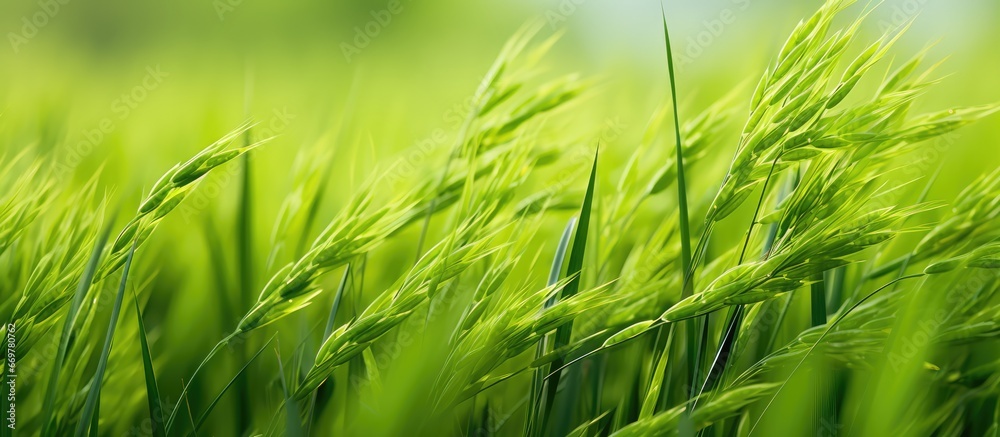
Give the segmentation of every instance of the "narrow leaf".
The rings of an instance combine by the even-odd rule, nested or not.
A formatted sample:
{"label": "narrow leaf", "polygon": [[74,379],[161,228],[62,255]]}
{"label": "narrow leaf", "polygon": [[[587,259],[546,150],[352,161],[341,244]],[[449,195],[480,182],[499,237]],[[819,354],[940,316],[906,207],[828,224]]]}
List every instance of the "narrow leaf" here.
{"label": "narrow leaf", "polygon": [[152,432],[154,437],[165,437],[166,433],[165,429],[162,405],[151,357],[141,311],[136,294],[133,289],[133,294],[138,326],[145,378],[147,399],[152,427]]}
{"label": "narrow leaf", "polygon": [[112,345],[114,335],[122,304],[128,277],[136,248],[137,241],[133,241],[126,260],[111,316],[104,344],[95,374],[91,383],[92,385],[85,404],[76,432],[77,437],[83,436],[87,429],[87,424],[92,420],[96,420],[95,412],[99,406],[101,387]]}

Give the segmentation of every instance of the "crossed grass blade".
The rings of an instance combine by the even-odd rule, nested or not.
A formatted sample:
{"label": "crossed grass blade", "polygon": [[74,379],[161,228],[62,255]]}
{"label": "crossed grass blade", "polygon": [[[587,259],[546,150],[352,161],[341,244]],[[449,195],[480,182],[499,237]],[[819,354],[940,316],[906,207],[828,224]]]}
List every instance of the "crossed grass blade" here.
{"label": "crossed grass blade", "polygon": [[97,240],[67,314],[60,337],[59,345],[56,357],[53,363],[52,372],[49,378],[43,408],[42,422],[43,426],[43,436],[52,431],[59,377],[67,352],[72,334],[72,330],[78,315],[77,314],[85,296],[90,288],[100,262],[100,258],[110,234],[111,225],[107,224]]}
{"label": "crossed grass blade", "polygon": [[130,269],[136,249],[137,243],[133,242],[126,259],[122,273],[122,277],[115,300],[110,319],[104,344],[102,348],[96,370],[90,384],[91,388],[83,408],[80,420],[74,434],[78,437],[83,436],[88,430],[87,425],[91,426],[89,430],[92,434],[97,434],[99,423],[99,414],[95,413],[99,409],[101,390],[104,380],[104,376],[111,350],[115,331],[124,296]]}
{"label": "crossed grass blade", "polygon": [[[572,247],[570,251],[566,274],[569,281],[561,292],[561,299],[569,298],[575,295],[579,289],[590,226],[590,222],[596,182],[597,164],[597,151],[595,154],[584,199],[579,214],[579,224],[576,228]],[[544,384],[543,392],[544,396],[538,431],[542,431],[548,426],[552,409],[556,398],[556,393],[561,376],[562,359],[558,359],[552,363],[550,368],[555,369]],[[566,346],[569,342],[572,331],[572,321],[556,329],[553,346],[556,349]]]}

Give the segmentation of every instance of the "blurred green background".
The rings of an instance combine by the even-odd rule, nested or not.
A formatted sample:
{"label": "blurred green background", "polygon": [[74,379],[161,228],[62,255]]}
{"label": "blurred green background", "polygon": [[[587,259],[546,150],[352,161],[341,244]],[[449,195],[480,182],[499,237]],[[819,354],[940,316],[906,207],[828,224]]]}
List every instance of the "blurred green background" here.
{"label": "blurred green background", "polygon": [[[20,147],[37,142],[42,149],[66,147],[80,140],[105,117],[112,117],[115,131],[98,141],[83,168],[109,163],[108,178],[140,184],[164,165],[186,156],[248,115],[264,121],[276,110],[294,115],[278,142],[260,154],[277,159],[290,157],[297,145],[314,140],[332,124],[350,114],[349,134],[371,139],[378,159],[423,139],[436,127],[454,130],[455,117],[448,117],[470,94],[506,38],[531,18],[547,21],[546,32],[567,31],[545,62],[554,73],[578,72],[598,79],[589,103],[571,118],[581,124],[617,117],[634,132],[639,131],[654,108],[664,101],[665,72],[658,2],[581,0],[497,2],[417,1],[380,2],[258,2],[235,0],[160,2],[45,0],[2,2],[0,24],[7,43],[0,52],[0,96],[4,144]],[[679,54],[680,96],[690,108],[699,108],[738,85],[752,86],[790,28],[822,3],[818,1],[715,0],[665,2]],[[888,0],[875,10],[866,30],[868,37],[915,19],[898,52],[911,53],[932,44],[931,58],[950,57],[940,71],[947,77],[923,102],[937,108],[941,101],[968,106],[1000,100],[997,47],[1000,6],[997,1]],[[992,166],[982,157],[993,124],[982,123],[963,132],[963,145],[949,153],[948,164],[975,171]],[[115,101],[141,83],[151,66],[165,72],[164,81],[126,113],[114,110]],[[357,177],[362,177],[374,157],[359,152]],[[354,43],[367,25],[376,32],[363,47]],[[352,87],[356,87],[356,103],[343,112]],[[383,13],[389,17],[385,25],[369,26]],[[245,109],[248,79],[253,99]]]}
{"label": "blurred green background", "polygon": [[[602,179],[613,180],[640,137],[651,114],[668,100],[659,2],[631,0],[485,1],[241,1],[7,0],[0,3],[0,27],[6,44],[0,45],[0,150],[10,154],[29,148],[54,155],[66,178],[79,185],[101,168],[101,181],[128,210],[161,174],[251,117],[262,124],[256,134],[276,133],[279,137],[254,153],[255,240],[266,245],[279,207],[292,185],[293,166],[300,150],[319,144],[333,154],[334,169],[321,222],[377,168],[439,131],[455,134],[468,99],[506,39],[529,20],[544,21],[543,36],[566,32],[542,63],[550,77],[577,72],[594,83],[583,99],[551,120],[565,139],[593,140],[608,124],[623,130],[604,148]],[[682,109],[692,115],[736,89],[737,120],[742,120],[751,89],[793,26],[821,5],[821,1],[734,0],[668,1],[664,6],[678,57],[678,83]],[[235,173],[211,175],[212,194],[199,206],[171,217],[153,240],[143,270],[159,272],[151,296],[148,325],[160,327],[159,349],[171,351],[159,380],[174,382],[185,376],[229,326],[192,317],[217,302],[205,289],[211,274],[200,226],[213,213],[219,229],[231,229],[238,191]],[[921,109],[977,105],[1000,101],[1000,1],[888,0],[874,11],[863,32],[866,40],[914,20],[896,51],[901,59],[930,45],[930,59],[949,58],[938,71],[945,79],[920,101]],[[948,145],[916,155],[912,164],[921,174],[944,168],[930,199],[949,199],[977,176],[1000,165],[994,139],[1000,137],[1000,126],[995,117],[960,130]],[[370,273],[374,290],[393,281],[404,270],[393,251],[404,250],[407,263],[416,234],[412,229],[374,255]],[[712,166],[724,167],[736,145],[736,126],[725,135],[729,142],[710,149]],[[696,197],[713,190],[719,172],[706,172],[705,180],[693,174]],[[258,285],[271,276],[264,259],[256,259]],[[557,217],[547,224],[556,234],[566,220]],[[230,231],[220,239],[231,243]]]}
{"label": "blurred green background", "polygon": [[[545,33],[566,32],[544,63],[553,75],[575,72],[597,80],[587,99],[566,121],[568,127],[588,128],[614,119],[627,129],[618,147],[624,155],[666,93],[658,2],[581,0],[497,2],[434,1],[260,2],[233,0],[157,2],[50,0],[46,1],[7,1],[0,4],[0,27],[7,43],[0,51],[0,139],[5,147],[18,149],[35,143],[42,150],[70,148],[84,140],[94,145],[75,172],[79,181],[104,162],[107,180],[131,189],[147,185],[170,164],[190,155],[248,116],[280,127],[280,138],[257,155],[283,169],[302,145],[314,142],[339,122],[347,124],[340,142],[332,144],[355,183],[367,175],[373,164],[431,135],[434,129],[457,130],[460,110],[507,37],[532,18],[546,21]],[[745,88],[735,99],[744,106],[748,92],[792,26],[820,5],[821,1],[715,0],[666,2],[679,57],[680,98],[692,113],[741,84]],[[922,103],[937,109],[943,104],[977,105],[1000,100],[1000,56],[996,56],[1000,3],[992,0],[888,0],[875,10],[865,29],[867,38],[914,20],[897,53],[905,55],[931,45],[931,59],[949,58],[940,70],[943,80]],[[988,157],[998,123],[981,123],[960,132],[961,140],[942,157],[945,166],[967,169],[968,173],[945,171],[940,195],[996,163]],[[165,77],[135,102],[120,101],[143,83],[149,68],[161,70]],[[87,137],[107,117],[113,122],[111,134]],[[286,124],[275,113],[288,114]]]}

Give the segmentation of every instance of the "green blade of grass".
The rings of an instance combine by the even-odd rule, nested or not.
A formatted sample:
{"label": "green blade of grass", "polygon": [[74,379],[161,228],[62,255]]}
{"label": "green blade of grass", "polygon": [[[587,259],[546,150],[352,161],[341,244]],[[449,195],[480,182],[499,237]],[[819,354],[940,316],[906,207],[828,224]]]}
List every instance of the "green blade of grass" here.
{"label": "green blade of grass", "polygon": [[149,407],[150,419],[152,426],[152,433],[154,437],[166,437],[166,432],[163,417],[164,412],[162,408],[160,395],[156,379],[143,320],[141,309],[139,305],[137,296],[133,290],[134,303],[137,317],[138,329],[143,363],[147,402]]}
{"label": "green blade of grass", "polygon": [[[340,307],[342,299],[348,287],[354,281],[349,281],[351,277],[351,264],[347,264],[344,271],[328,316],[323,336],[323,341],[326,341],[335,328],[335,319]],[[311,429],[314,424],[317,407],[317,400],[321,393],[325,395],[331,392],[334,386],[334,377],[332,374],[326,381],[311,394],[308,405],[306,427],[305,433],[309,435]]]}
{"label": "green blade of grass", "polygon": [[[575,295],[579,290],[589,228],[590,219],[596,181],[597,162],[598,150],[595,154],[586,192],[579,216],[579,223],[575,233],[574,239],[567,266],[567,277],[571,278],[560,294],[563,298]],[[561,370],[556,370],[549,376],[545,390],[542,419],[539,430],[543,430],[547,427],[559,382]],[[572,332],[572,321],[556,329],[554,347],[557,349],[569,343]],[[550,368],[559,369],[563,364],[561,357],[553,362]]]}
{"label": "green blade of grass", "polygon": [[121,308],[128,277],[135,252],[137,241],[133,242],[126,259],[111,315],[104,344],[92,382],[91,390],[87,397],[75,436],[80,437],[86,432],[88,423],[92,420],[97,420],[95,412],[99,406],[101,387],[106,369]]}
{"label": "green blade of grass", "polygon": [[[677,97],[673,55],[666,16],[661,3],[661,12],[668,70],[670,94],[672,103],[675,138],[675,153],[678,200],[679,227],[681,242],[681,260],[682,298],[686,298],[694,294],[694,271],[691,260],[690,234],[686,179],[684,168],[683,150]],[[691,389],[692,396],[696,389],[695,381],[699,380],[699,370],[702,353],[700,346],[703,342],[699,337],[704,328],[696,321],[690,321],[684,327],[686,336],[688,352],[687,356],[690,375],[690,379],[686,382]],[[656,349],[654,357],[665,355]],[[699,350],[694,354],[689,352],[696,346]],[[662,337],[662,327],[656,338]]]}
{"label": "green blade of grass", "polygon": [[727,317],[726,329],[721,340],[715,357],[708,373],[691,407],[691,411],[694,411],[698,400],[702,394],[711,391],[719,381],[733,352],[743,318],[745,309],[743,305],[737,305],[732,308]]}
{"label": "green blade of grass", "polygon": [[[178,398],[185,399],[188,391],[193,380],[200,372],[203,367],[230,341],[234,338],[236,334],[231,334],[216,344],[206,357],[202,360],[196,368],[191,378],[185,382],[182,381],[183,388]],[[177,415],[181,408],[180,402],[172,410],[166,422],[166,428],[169,435]]]}
{"label": "green blade of grass", "polygon": [[277,357],[280,384],[284,398],[283,402],[286,409],[286,436],[295,437],[305,436],[301,426],[298,406],[295,400],[290,397],[290,391],[287,385],[279,348],[276,344],[275,350]]}
{"label": "green blade of grass", "polygon": [[328,316],[323,336],[324,340],[328,338],[332,332],[335,326],[335,318],[340,306],[344,294],[348,284],[348,280],[351,273],[351,264],[347,264],[346,266],[336,293],[331,309]]}
{"label": "green blade of grass", "polygon": [[[542,386],[545,375],[544,367],[541,367],[534,372],[528,402],[529,417],[525,422],[525,435],[531,436],[536,434],[535,427],[540,416],[536,414],[540,399]],[[575,216],[568,222],[558,243],[549,275],[547,285],[551,286],[558,282],[562,272],[566,254],[576,222]],[[544,338],[537,344],[535,359],[539,359],[548,353],[546,342]],[[557,297],[553,295],[545,304],[546,308],[554,304]]]}
{"label": "green blade of grass", "polygon": [[[252,167],[249,154],[243,154],[242,159],[243,167],[237,231],[237,238],[239,266],[239,282],[240,286],[237,297],[238,308],[246,308],[248,300],[252,300],[253,280],[253,225],[252,221],[253,203]],[[249,428],[250,420],[250,401],[248,381],[242,376],[237,380],[238,404],[237,421],[238,431],[242,433]],[[247,356],[246,342],[236,345],[241,357],[245,360]],[[244,145],[251,145],[251,130],[247,129],[244,133]]]}
{"label": "green blade of grass", "polygon": [[662,351],[662,355],[658,357],[650,383],[645,396],[642,402],[640,412],[638,417],[640,420],[650,418],[655,412],[661,396],[661,391],[664,387],[664,380],[666,376],[666,367],[668,359],[668,351],[671,349],[675,325],[671,324],[667,329],[668,330],[666,343]]}
{"label": "green blade of grass", "polygon": [[218,394],[199,417],[194,426],[194,432],[196,433],[200,429],[216,406],[221,400],[225,394],[235,383],[240,376],[244,374],[249,367],[275,339],[278,334],[274,334],[241,368],[229,381]]}
{"label": "green blade of grass", "polygon": [[[90,425],[90,436],[98,436],[99,428],[99,423],[100,407],[99,402],[95,409]],[[98,387],[98,393],[100,390]]]}
{"label": "green blade of grass", "polygon": [[[549,287],[559,282],[565,260],[565,256],[577,222],[575,217],[570,219],[566,226],[558,244],[551,268],[547,283]],[[555,303],[556,297],[554,296],[545,303],[548,308]]]}
{"label": "green blade of grass", "polygon": [[60,373],[67,353],[73,326],[76,321],[81,304],[92,284],[97,271],[103,250],[108,241],[113,220],[110,220],[98,238],[70,305],[60,338],[59,348],[53,364],[53,369],[48,381],[48,385],[43,405],[43,417],[42,421],[43,427],[42,435],[50,435],[53,425],[52,420]]}
{"label": "green blade of grass", "polygon": [[[533,435],[537,432],[534,428],[537,424],[540,417],[536,413],[540,402],[545,372],[545,368],[541,367],[534,372],[531,378],[531,391],[528,397],[528,411],[532,413],[525,422],[525,435]],[[572,217],[567,224],[559,240],[559,244],[556,248],[556,253],[552,260],[552,267],[549,271],[549,276],[547,285],[551,286],[559,281],[562,271],[563,264],[566,259],[566,252],[576,224],[576,217]],[[546,338],[543,338],[535,349],[535,360],[539,359],[549,352]],[[550,307],[555,304],[557,296],[553,295],[545,303],[546,308]]]}
{"label": "green blade of grass", "polygon": [[670,91],[673,110],[673,115],[675,138],[676,173],[678,194],[679,229],[681,236],[681,250],[682,272],[684,279],[683,298],[693,294],[693,273],[691,263],[690,233],[686,181],[684,167],[683,150],[677,98],[673,56],[666,17],[663,12],[663,27],[668,67]]}

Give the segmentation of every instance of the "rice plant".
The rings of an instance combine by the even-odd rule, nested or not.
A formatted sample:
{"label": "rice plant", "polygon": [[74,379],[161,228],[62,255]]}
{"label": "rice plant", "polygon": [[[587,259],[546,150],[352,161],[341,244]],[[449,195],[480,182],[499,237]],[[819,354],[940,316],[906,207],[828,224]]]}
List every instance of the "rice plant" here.
{"label": "rice plant", "polygon": [[[685,99],[704,85],[675,68],[682,51],[670,26],[684,18],[658,9],[662,46],[655,108],[612,136],[576,119],[592,115],[606,83],[554,70],[548,62],[562,35],[533,20],[514,33],[469,93],[449,130],[428,141],[375,146],[375,137],[354,126],[364,104],[378,103],[380,116],[393,117],[388,103],[355,95],[308,140],[288,140],[256,116],[211,129],[207,146],[172,165],[150,158],[160,178],[128,169],[130,186],[111,163],[67,174],[53,170],[64,157],[43,138],[28,144],[5,144],[0,152],[0,331],[5,339],[3,435],[524,435],[528,436],[995,435],[1000,431],[1000,359],[994,347],[1000,335],[1000,169],[977,176],[948,165],[915,160],[940,140],[974,148],[955,133],[973,123],[994,124],[997,104],[936,108],[925,101],[944,82],[929,49],[912,54],[901,42],[913,23],[904,22],[871,36],[870,21],[880,6],[828,0],[791,29],[751,88],[735,87],[717,99]],[[943,185],[942,178],[962,181],[963,189]],[[164,154],[191,153],[184,144]]]}

